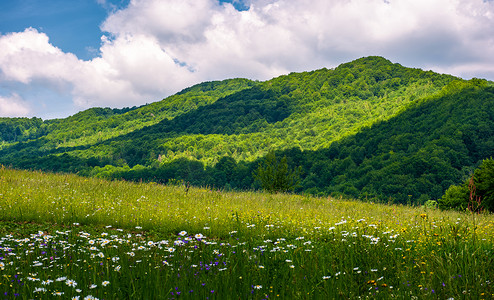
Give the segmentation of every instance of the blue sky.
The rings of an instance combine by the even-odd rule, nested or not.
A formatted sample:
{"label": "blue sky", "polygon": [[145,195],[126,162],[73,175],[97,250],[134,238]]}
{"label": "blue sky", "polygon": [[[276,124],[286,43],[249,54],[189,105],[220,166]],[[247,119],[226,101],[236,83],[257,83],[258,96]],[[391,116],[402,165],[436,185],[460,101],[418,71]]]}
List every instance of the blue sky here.
{"label": "blue sky", "polygon": [[364,56],[380,55],[403,65],[456,75],[466,79],[477,77],[494,80],[494,2],[481,0],[251,0],[246,1],[190,0],[83,0],[76,1],[49,0],[0,0],[0,117],[29,117],[54,118],[65,117],[93,106],[117,108],[144,104],[160,100],[189,86],[204,81],[241,77],[263,80],[291,72],[330,67]]}

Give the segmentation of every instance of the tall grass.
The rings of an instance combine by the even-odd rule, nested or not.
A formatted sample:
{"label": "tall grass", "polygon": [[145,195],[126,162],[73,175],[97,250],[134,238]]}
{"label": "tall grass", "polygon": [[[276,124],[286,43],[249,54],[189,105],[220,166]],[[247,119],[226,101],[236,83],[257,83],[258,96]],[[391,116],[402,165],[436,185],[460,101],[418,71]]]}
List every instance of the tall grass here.
{"label": "tall grass", "polygon": [[486,214],[475,215],[475,223],[471,214],[429,209],[290,195],[254,193],[232,193],[214,190],[143,184],[83,178],[72,175],[61,175],[3,169],[0,173],[0,215],[2,236],[0,242],[0,296],[9,299],[54,298],[61,292],[63,297],[113,299],[143,298],[245,299],[288,298],[308,299],[387,298],[491,299],[494,295],[494,216]]}

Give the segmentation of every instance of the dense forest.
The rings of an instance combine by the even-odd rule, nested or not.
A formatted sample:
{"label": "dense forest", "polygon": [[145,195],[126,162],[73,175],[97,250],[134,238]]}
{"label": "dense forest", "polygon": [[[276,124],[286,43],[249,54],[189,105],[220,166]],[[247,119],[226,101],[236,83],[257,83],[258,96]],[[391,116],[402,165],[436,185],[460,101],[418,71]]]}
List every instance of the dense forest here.
{"label": "dense forest", "polygon": [[365,57],[335,68],[285,75],[263,82],[238,79],[202,83],[158,102],[143,106],[123,109],[93,108],[65,119],[51,120],[16,118],[0,118],[0,163],[14,167],[78,173],[82,175],[161,182],[181,182],[218,188],[249,189],[262,187],[255,174],[266,160],[264,156],[271,153],[289,169],[297,170],[297,179],[293,186],[295,192],[321,195],[348,196],[365,200],[420,204],[430,199],[439,199],[450,186],[464,181],[483,160],[493,155],[494,143],[494,88],[492,82],[476,79],[467,81],[448,75],[404,67],[380,57]]}

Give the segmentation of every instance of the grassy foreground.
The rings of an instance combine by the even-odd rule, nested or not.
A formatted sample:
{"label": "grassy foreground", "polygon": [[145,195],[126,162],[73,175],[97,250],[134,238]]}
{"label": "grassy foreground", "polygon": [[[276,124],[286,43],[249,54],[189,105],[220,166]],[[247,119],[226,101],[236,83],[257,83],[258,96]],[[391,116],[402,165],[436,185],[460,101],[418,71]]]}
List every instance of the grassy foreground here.
{"label": "grassy foreground", "polygon": [[232,193],[191,188],[187,190],[182,186],[165,186],[83,178],[72,175],[57,175],[0,168],[0,299],[245,299],[353,299],[358,298],[385,299],[494,299],[494,216],[440,211],[428,209],[289,195],[274,195],[258,193]]}

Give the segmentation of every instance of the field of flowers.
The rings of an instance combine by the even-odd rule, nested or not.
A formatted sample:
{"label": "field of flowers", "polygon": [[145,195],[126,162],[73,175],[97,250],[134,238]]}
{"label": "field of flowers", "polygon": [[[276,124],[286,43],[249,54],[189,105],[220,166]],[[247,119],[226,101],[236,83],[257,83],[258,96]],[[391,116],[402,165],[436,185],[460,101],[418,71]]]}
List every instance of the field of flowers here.
{"label": "field of flowers", "polygon": [[213,190],[143,184],[83,178],[72,175],[59,175],[0,168],[0,299],[268,299],[272,298],[289,299],[494,299],[494,216],[486,214],[476,215],[415,207],[396,206],[303,196],[254,193],[231,193]]}

